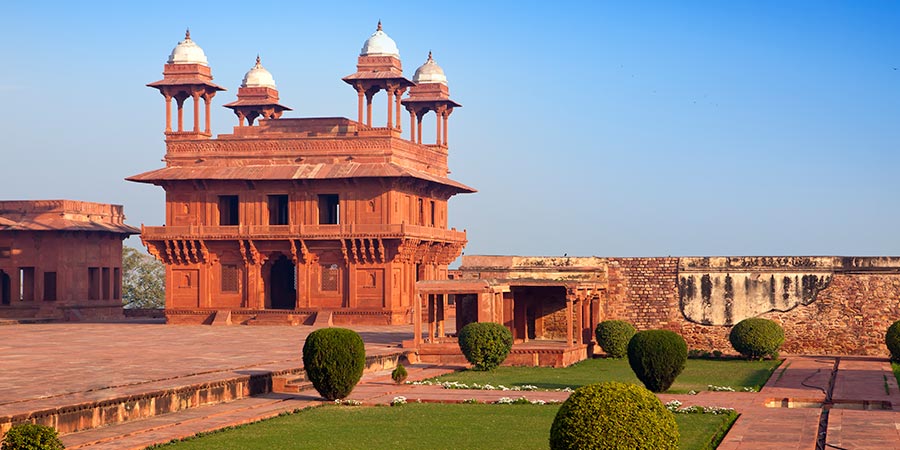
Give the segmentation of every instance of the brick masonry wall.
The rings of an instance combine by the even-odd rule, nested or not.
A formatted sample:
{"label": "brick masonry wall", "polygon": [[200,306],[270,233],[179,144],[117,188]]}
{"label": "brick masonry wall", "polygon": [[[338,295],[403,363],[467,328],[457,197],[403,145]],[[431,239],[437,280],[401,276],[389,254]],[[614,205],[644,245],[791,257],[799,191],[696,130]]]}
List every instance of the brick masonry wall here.
{"label": "brick masonry wall", "polygon": [[[817,300],[806,306],[800,305],[789,311],[768,313],[761,315],[783,325],[786,337],[782,352],[802,354],[839,354],[885,356],[889,353],[884,345],[884,333],[889,325],[900,318],[900,274],[836,273],[829,287],[819,293]],[[661,328],[673,330],[685,338],[690,348],[733,352],[728,340],[729,326],[707,326],[688,321],[680,311],[677,288],[678,258],[609,258],[608,263],[609,284],[603,303],[603,318],[627,320],[640,329]]]}

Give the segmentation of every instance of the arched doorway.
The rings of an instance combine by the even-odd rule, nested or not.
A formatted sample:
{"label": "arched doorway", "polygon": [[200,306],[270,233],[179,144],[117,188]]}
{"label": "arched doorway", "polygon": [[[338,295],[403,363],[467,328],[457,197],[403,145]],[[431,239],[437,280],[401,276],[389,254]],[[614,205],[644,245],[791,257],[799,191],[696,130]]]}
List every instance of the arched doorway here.
{"label": "arched doorway", "polygon": [[10,305],[11,299],[10,282],[10,278],[8,274],[4,271],[0,269],[0,304],[5,305]]}
{"label": "arched doorway", "polygon": [[296,273],[296,267],[292,260],[282,254],[271,267],[270,278],[270,304],[272,309],[294,309],[296,304],[296,285],[295,281]]}

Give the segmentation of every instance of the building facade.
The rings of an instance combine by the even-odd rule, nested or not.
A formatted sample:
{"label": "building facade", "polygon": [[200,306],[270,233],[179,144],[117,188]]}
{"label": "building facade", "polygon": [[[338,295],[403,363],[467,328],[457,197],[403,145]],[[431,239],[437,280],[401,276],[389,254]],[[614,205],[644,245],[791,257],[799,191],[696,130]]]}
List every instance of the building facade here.
{"label": "building facade", "polygon": [[[450,100],[444,71],[430,57],[410,81],[404,77],[396,44],[379,27],[366,42],[358,58],[357,72],[342,79],[357,92],[358,118],[281,118],[291,108],[281,105],[273,77],[257,59],[239,87],[236,101],[223,105],[233,110],[239,121],[232,134],[211,136],[208,110],[214,94],[224,89],[214,83],[205,54],[187,35],[172,51],[160,81],[148,84],[162,93],[166,106],[166,167],[127,178],[132,181],[159,185],[166,192],[166,225],[142,228],[142,239],[150,253],[166,264],[166,314],[168,323],[308,324],[313,322],[387,324],[410,323],[416,281],[447,279],[447,265],[459,256],[466,241],[466,232],[448,228],[448,200],[455,194],[475,191],[448,178],[448,116],[458,104]],[[372,125],[373,99],[383,90],[386,94],[386,126]],[[438,129],[433,143],[423,142],[421,123],[433,111]],[[401,125],[401,108],[410,113],[410,133],[405,137]],[[185,104],[193,106],[193,127],[184,126]],[[201,98],[205,108],[205,124],[200,124]],[[178,116],[173,128],[172,99]]]}
{"label": "building facade", "polygon": [[0,318],[12,319],[99,320],[122,318],[121,282],[122,278],[122,241],[130,235],[137,234],[138,230],[125,224],[122,206],[66,200],[42,200],[38,201],[0,201]]}

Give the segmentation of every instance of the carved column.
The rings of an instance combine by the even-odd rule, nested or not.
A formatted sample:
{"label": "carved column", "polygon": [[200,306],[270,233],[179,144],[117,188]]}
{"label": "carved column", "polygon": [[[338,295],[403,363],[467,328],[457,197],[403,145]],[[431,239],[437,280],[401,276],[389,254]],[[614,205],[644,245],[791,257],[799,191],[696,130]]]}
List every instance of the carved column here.
{"label": "carved column", "polygon": [[366,92],[366,125],[370,127],[372,126],[372,102],[375,92]]}
{"label": "carved column", "polygon": [[566,300],[566,314],[567,334],[566,347],[571,347],[573,342],[573,322],[572,318],[573,314],[573,304],[574,300],[572,296],[567,295]]}
{"label": "carved column", "polygon": [[[394,90],[389,87],[386,89],[387,93],[387,122],[386,127],[390,129],[393,128],[393,116]],[[399,115],[398,120],[399,122]]]}
{"label": "carved column", "polygon": [[171,123],[171,103],[172,97],[167,94],[163,94],[165,98],[166,110],[166,121],[165,132],[172,132]]}
{"label": "carved column", "polygon": [[364,100],[363,102],[364,94],[364,89],[362,89],[362,86],[357,85],[356,89],[358,93],[358,122],[363,123],[363,110]]}
{"label": "carved column", "polygon": [[401,121],[400,117],[401,115],[401,99],[404,89],[400,88],[395,91],[395,97],[396,123],[396,128],[398,132],[402,132]]}
{"label": "carved column", "polygon": [[199,133],[200,129],[199,128],[199,116],[200,112],[199,107],[200,93],[192,93],[193,101],[193,122],[194,120],[193,131],[195,133]]}

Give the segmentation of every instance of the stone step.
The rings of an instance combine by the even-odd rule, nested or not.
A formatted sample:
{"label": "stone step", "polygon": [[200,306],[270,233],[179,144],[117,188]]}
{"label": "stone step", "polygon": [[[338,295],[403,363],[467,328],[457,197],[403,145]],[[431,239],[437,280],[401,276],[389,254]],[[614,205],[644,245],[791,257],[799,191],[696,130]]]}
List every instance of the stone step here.
{"label": "stone step", "polygon": [[174,439],[180,439],[200,433],[248,423],[276,416],[280,414],[320,403],[315,394],[303,397],[291,395],[270,393],[255,397],[190,409],[140,420],[64,435],[61,438],[67,449],[89,448],[94,449],[142,449],[154,444],[167,442]]}

